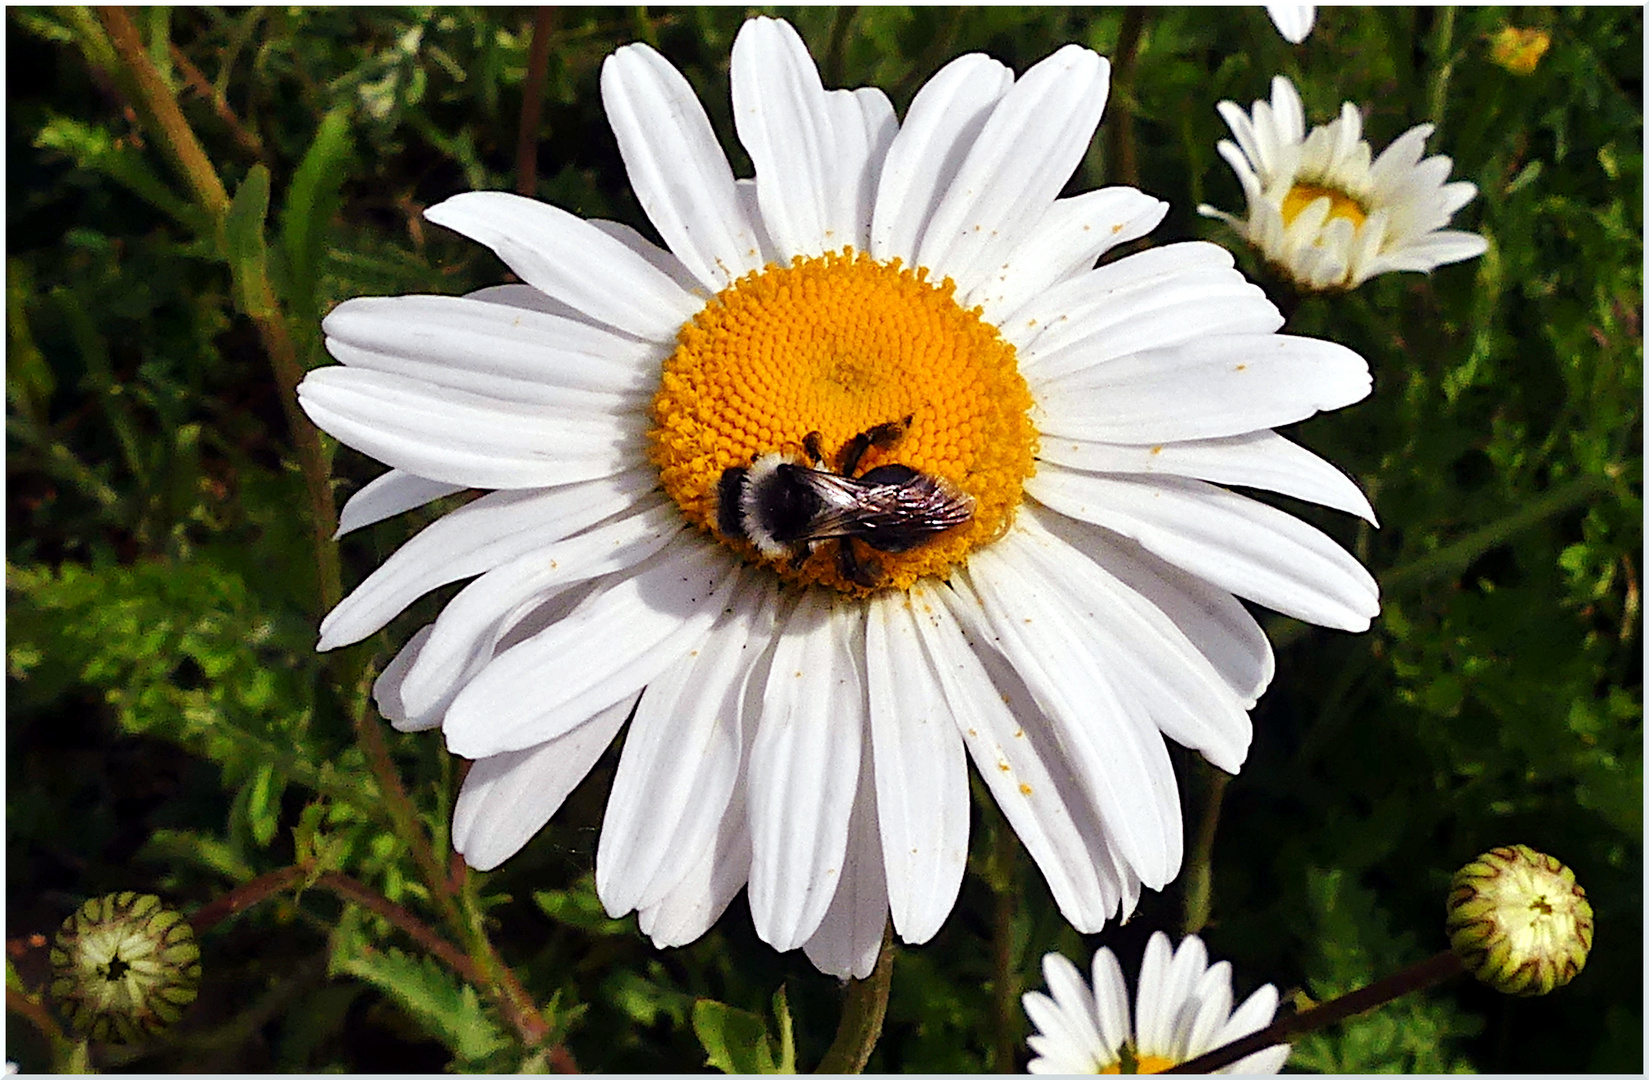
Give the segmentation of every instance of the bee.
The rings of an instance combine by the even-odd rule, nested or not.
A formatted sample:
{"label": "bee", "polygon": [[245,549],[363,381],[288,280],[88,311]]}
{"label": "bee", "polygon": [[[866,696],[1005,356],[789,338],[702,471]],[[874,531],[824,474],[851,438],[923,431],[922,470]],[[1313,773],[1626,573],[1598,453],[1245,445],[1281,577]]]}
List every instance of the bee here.
{"label": "bee", "polygon": [[858,475],[858,467],[869,448],[890,449],[904,436],[913,416],[899,420],[876,425],[848,440],[838,452],[835,469],[826,468],[818,431],[809,433],[802,445],[811,465],[800,464],[780,452],[760,455],[747,467],[728,467],[718,482],[717,526],[725,537],[751,541],[767,558],[806,558],[819,542],[836,541],[838,569],[844,579],[870,589],[886,576],[878,560],[861,558],[854,548],[855,540],[878,552],[907,552],[972,519],[975,501],[952,483],[901,464],[883,464]]}

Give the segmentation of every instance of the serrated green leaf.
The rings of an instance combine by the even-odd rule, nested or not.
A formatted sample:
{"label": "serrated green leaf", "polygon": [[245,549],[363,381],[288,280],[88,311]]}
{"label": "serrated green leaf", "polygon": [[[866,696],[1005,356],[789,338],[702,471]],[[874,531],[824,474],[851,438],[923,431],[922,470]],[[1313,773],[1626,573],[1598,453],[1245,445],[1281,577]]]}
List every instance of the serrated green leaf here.
{"label": "serrated green leaf", "polygon": [[225,223],[226,254],[235,288],[237,306],[249,316],[262,318],[273,314],[269,291],[265,229],[270,197],[270,175],[267,168],[260,164],[252,167],[234,195]]}
{"label": "serrated green leaf", "polygon": [[481,1061],[509,1047],[512,1041],[481,1001],[474,988],[462,983],[430,957],[411,956],[395,948],[380,950],[365,945],[350,956],[335,959],[335,968],[367,981],[400,1005],[425,1031],[448,1046],[460,1063]]}
{"label": "serrated green leaf", "polygon": [[587,932],[608,936],[630,934],[631,926],[628,920],[616,920],[607,916],[594,889],[593,876],[586,875],[571,888],[564,890],[533,892],[533,899],[543,913],[555,920]]}

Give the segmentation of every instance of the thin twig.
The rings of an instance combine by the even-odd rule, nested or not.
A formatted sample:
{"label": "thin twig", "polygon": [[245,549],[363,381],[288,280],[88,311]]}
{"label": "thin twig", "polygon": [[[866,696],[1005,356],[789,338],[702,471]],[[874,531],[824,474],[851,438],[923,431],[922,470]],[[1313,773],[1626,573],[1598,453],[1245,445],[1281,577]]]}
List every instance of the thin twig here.
{"label": "thin twig", "polygon": [[537,150],[542,114],[542,102],[547,72],[550,43],[556,21],[556,9],[550,6],[538,6],[535,11],[527,74],[523,87],[523,101],[519,124],[516,157],[516,192],[524,196],[534,195],[537,183]]}
{"label": "thin twig", "polygon": [[1264,1029],[1165,1071],[1174,1074],[1211,1073],[1231,1065],[1250,1055],[1298,1036],[1339,1022],[1411,993],[1428,988],[1464,971],[1461,960],[1451,951],[1445,951],[1382,980],[1306,1011],[1285,1016]]}
{"label": "thin twig", "polygon": [[174,41],[169,46],[171,59],[183,74],[186,83],[201,97],[211,103],[216,114],[243,149],[259,161],[269,164],[262,141],[255,133],[244,126],[236,115],[225,97],[206,79],[204,75]]}
{"label": "thin twig", "polygon": [[18,990],[8,986],[6,990],[6,1003],[8,1011],[18,1014],[28,1020],[44,1035],[50,1040],[57,1041],[63,1038],[62,1030],[47,1008],[40,1002],[35,1000]]}

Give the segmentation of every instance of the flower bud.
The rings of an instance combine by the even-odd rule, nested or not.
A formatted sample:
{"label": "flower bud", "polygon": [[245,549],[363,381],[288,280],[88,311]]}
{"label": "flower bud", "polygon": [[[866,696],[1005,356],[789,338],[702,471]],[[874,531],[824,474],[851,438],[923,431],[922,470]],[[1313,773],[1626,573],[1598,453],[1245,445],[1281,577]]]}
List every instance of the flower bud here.
{"label": "flower bud", "polygon": [[157,896],[127,891],[89,900],[65,921],[55,938],[50,954],[53,971],[51,993],[73,1029],[94,1040],[125,1043],[140,1041],[161,1032],[180,1017],[185,1007],[195,999],[201,974],[200,956],[191,925],[179,911],[163,906]]}
{"label": "flower bud", "polygon": [[1582,970],[1593,941],[1593,913],[1583,888],[1577,884],[1573,872],[1555,859],[1523,845],[1495,848],[1460,869],[1452,879],[1447,906],[1447,929],[1453,951],[1477,978],[1504,993],[1526,996],[1543,995],[1569,982]]}

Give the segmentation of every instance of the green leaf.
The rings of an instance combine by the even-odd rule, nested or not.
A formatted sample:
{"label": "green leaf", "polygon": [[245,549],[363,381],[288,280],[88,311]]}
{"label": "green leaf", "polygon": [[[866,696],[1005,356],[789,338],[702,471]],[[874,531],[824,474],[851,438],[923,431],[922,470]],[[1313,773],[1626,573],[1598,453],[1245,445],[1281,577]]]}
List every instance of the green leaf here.
{"label": "green leaf", "polygon": [[334,956],[333,970],[346,972],[373,985],[399,1004],[424,1030],[448,1046],[460,1063],[479,1062],[510,1046],[512,1042],[487,1008],[483,1006],[474,988],[460,982],[430,957],[414,957],[394,948],[380,950],[363,944],[357,953],[342,957]]}
{"label": "green leaf", "polygon": [[226,252],[234,284],[237,305],[244,313],[256,319],[274,314],[267,274],[267,250],[264,231],[270,196],[270,175],[267,168],[260,164],[253,167],[235,193],[225,223]]}
{"label": "green leaf", "polygon": [[773,998],[773,1007],[779,1030],[777,1056],[773,1038],[761,1016],[710,999],[702,999],[694,1005],[693,1028],[707,1055],[707,1063],[725,1073],[792,1074],[796,1072],[792,1022],[788,1010],[785,990],[782,986]]}
{"label": "green leaf", "polygon": [[325,115],[309,148],[291,180],[281,214],[281,244],[286,258],[288,277],[288,298],[298,319],[317,318],[316,285],[325,253],[324,241],[331,220],[341,203],[341,187],[353,149],[348,110],[339,106]]}

